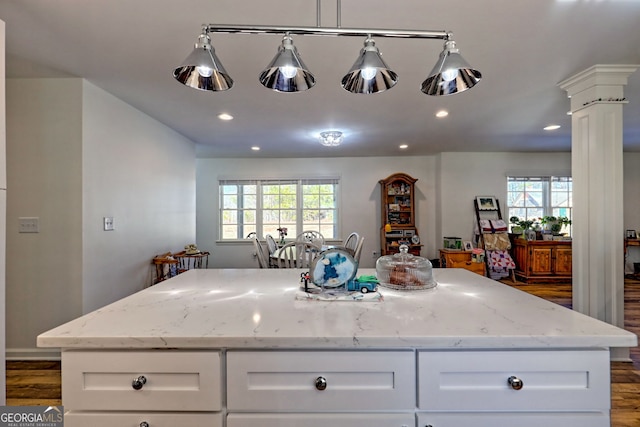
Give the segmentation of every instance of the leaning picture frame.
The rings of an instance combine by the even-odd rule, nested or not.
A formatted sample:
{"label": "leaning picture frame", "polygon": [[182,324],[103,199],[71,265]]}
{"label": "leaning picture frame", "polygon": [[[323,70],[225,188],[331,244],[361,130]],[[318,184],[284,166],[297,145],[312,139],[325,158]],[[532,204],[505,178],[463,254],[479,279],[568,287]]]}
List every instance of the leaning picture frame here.
{"label": "leaning picture frame", "polygon": [[489,211],[493,210],[497,210],[497,202],[495,197],[491,196],[477,196],[476,198],[478,209],[482,211],[485,210]]}
{"label": "leaning picture frame", "polygon": [[464,241],[463,244],[463,249],[466,251],[471,251],[473,250],[473,246],[471,241]]}
{"label": "leaning picture frame", "polygon": [[626,230],[626,238],[629,239],[637,239],[637,235],[636,230],[633,230],[630,229]]}

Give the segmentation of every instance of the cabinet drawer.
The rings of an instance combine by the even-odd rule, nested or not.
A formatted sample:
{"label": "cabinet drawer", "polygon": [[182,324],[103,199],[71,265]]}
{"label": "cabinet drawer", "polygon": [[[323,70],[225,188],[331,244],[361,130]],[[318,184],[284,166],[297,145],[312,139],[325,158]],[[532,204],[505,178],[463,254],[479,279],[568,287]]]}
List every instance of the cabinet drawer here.
{"label": "cabinet drawer", "polygon": [[[478,410],[550,410],[569,411],[608,410],[610,406],[609,352],[605,350],[581,351],[551,351],[508,351],[420,352],[418,357],[419,377],[419,405],[420,409],[469,411]],[[518,390],[508,384],[508,380],[513,375],[524,382],[522,388]]]}
{"label": "cabinet drawer", "polygon": [[[344,352],[322,351],[307,352],[303,351],[257,351],[253,352],[229,351],[227,355],[227,405],[229,410],[275,412],[282,411],[307,411],[311,408],[320,408],[327,412],[343,410],[358,411],[362,410],[415,409],[415,354],[411,351],[380,351]],[[327,382],[325,390],[315,384],[323,380]]]}
{"label": "cabinet drawer", "polygon": [[506,426],[529,427],[610,427],[609,415],[602,413],[567,413],[563,412],[551,413],[538,413],[526,412],[510,413],[473,412],[469,413],[418,413],[418,427],[428,426],[439,427],[489,427]]}
{"label": "cabinet drawer", "polygon": [[[65,351],[62,355],[62,383],[64,384],[62,397],[65,407],[71,410],[95,410],[180,411],[213,411],[221,409],[221,380],[220,355],[216,352],[180,351],[159,351]],[[146,377],[146,382],[139,391],[134,389],[132,383],[140,376]]]}
{"label": "cabinet drawer", "polygon": [[69,412],[65,414],[64,423],[65,427],[125,427],[123,426],[138,427],[145,421],[151,427],[173,427],[177,426],[184,427],[222,427],[222,415],[218,413],[131,413],[97,412],[85,413]]}
{"label": "cabinet drawer", "polygon": [[350,427],[413,427],[415,424],[415,417],[414,413],[401,414],[386,414],[382,413],[374,414],[320,414],[316,413],[302,414],[270,414],[262,413],[260,414],[230,414],[227,418],[227,427],[325,427],[329,426]]}
{"label": "cabinet drawer", "polygon": [[449,267],[452,268],[463,268],[481,275],[484,275],[485,269],[485,264],[483,263],[468,261],[456,261],[452,260]]}

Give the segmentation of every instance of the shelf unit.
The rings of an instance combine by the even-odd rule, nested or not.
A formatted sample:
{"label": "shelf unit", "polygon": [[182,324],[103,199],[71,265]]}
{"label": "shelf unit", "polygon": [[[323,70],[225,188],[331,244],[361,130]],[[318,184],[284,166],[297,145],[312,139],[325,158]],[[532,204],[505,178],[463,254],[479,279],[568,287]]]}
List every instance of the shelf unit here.
{"label": "shelf unit", "polygon": [[415,182],[418,180],[404,173],[397,173],[379,181],[381,188],[381,229],[380,233],[381,245],[381,255],[387,255],[397,253],[401,244],[408,244],[410,254],[419,255],[422,247],[415,223]]}

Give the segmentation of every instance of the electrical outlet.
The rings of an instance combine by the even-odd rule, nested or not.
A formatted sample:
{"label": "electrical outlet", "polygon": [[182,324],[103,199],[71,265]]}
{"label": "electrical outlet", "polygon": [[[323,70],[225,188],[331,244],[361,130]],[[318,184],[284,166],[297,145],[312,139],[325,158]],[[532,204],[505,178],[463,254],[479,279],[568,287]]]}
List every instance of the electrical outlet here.
{"label": "electrical outlet", "polygon": [[377,258],[379,256],[379,252],[377,251],[373,251],[372,253],[372,257],[375,258]]}
{"label": "electrical outlet", "polygon": [[113,231],[114,229],[114,218],[112,217],[103,217],[103,223],[104,231]]}
{"label": "electrical outlet", "polygon": [[19,233],[39,233],[39,217],[19,217]]}

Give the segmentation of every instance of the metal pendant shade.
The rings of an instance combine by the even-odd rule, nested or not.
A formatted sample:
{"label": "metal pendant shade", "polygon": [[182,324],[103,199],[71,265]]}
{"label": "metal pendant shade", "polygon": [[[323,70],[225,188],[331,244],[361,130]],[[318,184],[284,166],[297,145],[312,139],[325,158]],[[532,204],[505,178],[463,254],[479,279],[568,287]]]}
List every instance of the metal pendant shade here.
{"label": "metal pendant shade", "polygon": [[286,35],[283,39],[282,44],[279,48],[277,54],[266,68],[259,76],[259,80],[262,85],[270,89],[280,92],[299,92],[309,89],[315,85],[315,78],[305,65],[299,56],[297,51],[290,36]]}
{"label": "metal pendant shade", "polygon": [[359,56],[349,71],[343,78],[341,82],[343,88],[351,93],[362,94],[379,93],[391,88],[397,83],[397,74],[391,70],[383,60],[377,47],[373,39],[367,38],[364,43],[364,47],[360,52]]}
{"label": "metal pendant shade", "polygon": [[462,57],[457,49],[454,41],[449,40],[444,43],[444,50],[442,51],[436,64],[426,80],[421,84],[421,91],[428,95],[440,96],[453,94],[465,91],[475,86],[481,80],[482,76],[480,72],[472,68]]}
{"label": "metal pendant shade", "polygon": [[215,54],[215,51],[211,45],[209,36],[205,33],[200,35],[192,53],[183,61],[182,65],[174,70],[173,75],[176,80],[185,85],[199,90],[208,91],[225,91],[232,87],[234,82],[224,68]]}

